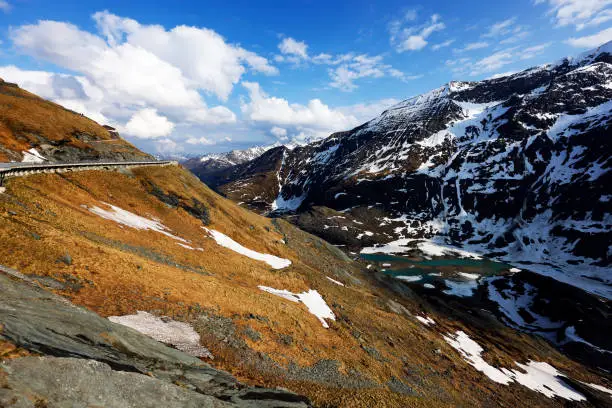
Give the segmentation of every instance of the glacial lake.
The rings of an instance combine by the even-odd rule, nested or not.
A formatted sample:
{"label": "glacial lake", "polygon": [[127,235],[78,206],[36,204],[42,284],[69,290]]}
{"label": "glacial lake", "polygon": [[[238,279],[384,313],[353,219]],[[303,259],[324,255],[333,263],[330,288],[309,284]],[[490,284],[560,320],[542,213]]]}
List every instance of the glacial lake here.
{"label": "glacial lake", "polygon": [[360,254],[361,259],[374,265],[377,270],[386,275],[395,277],[415,285],[424,285],[433,289],[432,285],[440,289],[446,289],[446,293],[461,296],[469,296],[472,289],[476,288],[478,280],[483,277],[488,277],[508,273],[512,267],[511,265],[486,259],[478,259],[458,257],[442,257],[430,259],[422,257],[409,257],[397,255],[376,253],[372,254]]}

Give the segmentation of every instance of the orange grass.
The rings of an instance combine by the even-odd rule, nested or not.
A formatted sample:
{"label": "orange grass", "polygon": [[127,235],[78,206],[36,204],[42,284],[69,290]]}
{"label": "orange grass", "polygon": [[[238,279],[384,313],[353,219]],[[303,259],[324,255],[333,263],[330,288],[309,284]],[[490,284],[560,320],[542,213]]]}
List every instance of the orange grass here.
{"label": "orange grass", "polygon": [[[320,406],[364,407],[443,406],[483,406],[487,401],[519,406],[527,401],[531,406],[548,406],[552,401],[516,385],[499,386],[466,364],[442,338],[442,334],[460,329],[470,331],[459,322],[432,315],[438,324],[427,329],[410,316],[395,314],[388,305],[387,299],[393,296],[372,283],[358,263],[341,260],[315,238],[282,221],[278,230],[271,220],[247,211],[214,193],[188,172],[178,167],[134,169],[130,174],[96,171],[59,175],[38,175],[8,180],[8,194],[0,195],[0,262],[25,274],[50,276],[60,280],[73,279],[83,284],[79,291],[64,290],[60,293],[104,316],[130,314],[142,309],[189,321],[197,307],[232,319],[248,349],[238,350],[205,334],[201,340],[216,356],[212,364],[228,370],[245,382],[275,386],[284,386],[308,396]],[[577,379],[589,380],[590,376],[582,367],[560,355],[545,343],[507,329],[494,333],[471,333],[476,340],[485,339],[491,344],[505,344],[504,348],[488,348],[485,358],[508,365],[515,359],[548,361]],[[381,386],[367,389],[341,389],[312,381],[296,381],[258,370],[257,365],[244,357],[264,354],[283,367],[292,362],[307,367],[323,359],[338,360],[341,372],[357,371]],[[219,246],[202,230],[202,223],[182,209],[171,208],[146,191],[143,181],[154,183],[166,193],[174,193],[187,203],[194,197],[209,209],[212,228],[221,231],[248,248],[290,259],[293,265],[280,271]],[[104,201],[141,216],[158,220],[174,234],[203,252],[181,248],[174,239],[153,231],[141,231],[98,217],[86,208],[94,205],[105,208]],[[326,330],[304,306],[261,291],[258,284],[293,291],[318,289],[338,318]],[[422,379],[411,384],[417,396],[392,393],[385,385],[392,377],[405,378],[413,370],[417,370]],[[248,326],[259,332],[263,339],[255,342],[240,333]],[[428,307],[417,302],[401,301],[414,314]],[[340,287],[327,280],[326,275],[344,281],[348,286]],[[290,335],[294,341],[288,345],[278,341],[280,334]],[[73,258],[70,265],[58,260],[67,253]],[[365,350],[373,347],[380,354],[377,359]],[[346,274],[356,276],[362,284],[351,283]],[[249,315],[261,316],[266,319],[248,319]]]}

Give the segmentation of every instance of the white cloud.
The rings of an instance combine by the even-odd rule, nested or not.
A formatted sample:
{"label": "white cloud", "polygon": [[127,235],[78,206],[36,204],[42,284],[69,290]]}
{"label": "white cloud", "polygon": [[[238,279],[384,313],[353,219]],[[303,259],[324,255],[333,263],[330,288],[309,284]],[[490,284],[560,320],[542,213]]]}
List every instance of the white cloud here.
{"label": "white cloud", "polygon": [[[310,63],[317,65],[326,65],[334,67],[327,70],[331,80],[330,86],[345,91],[351,91],[357,88],[355,81],[364,78],[380,78],[388,76],[406,81],[421,77],[422,76],[407,75],[390,65],[383,63],[383,55],[371,56],[364,54],[357,54],[352,52],[334,55],[326,53],[320,53],[312,57],[308,53],[308,46],[305,42],[296,40],[288,36],[282,40],[278,47],[283,55],[276,55],[274,59],[278,62],[284,62],[302,66],[303,64]],[[407,16],[410,17],[410,12],[407,12]]]}
{"label": "white cloud", "polygon": [[333,64],[333,56],[329,54],[325,53],[320,53],[312,58],[312,62],[316,64]]}
{"label": "white cloud", "polygon": [[531,59],[539,55],[553,43],[551,42],[544,43],[524,48],[518,47],[512,47],[497,51],[483,58],[475,60],[465,57],[452,60],[448,60],[444,63],[456,76],[478,76],[495,72],[508,65],[524,60]]}
{"label": "white cloud", "polygon": [[512,50],[503,50],[495,53],[479,60],[474,63],[472,67],[472,71],[471,75],[478,75],[482,73],[490,72],[498,70],[498,69],[515,61],[515,55]]}
{"label": "white cloud", "polygon": [[310,100],[307,105],[291,104],[285,99],[267,95],[261,88],[258,83],[250,82],[242,82],[243,86],[249,91],[249,102],[243,101],[241,108],[244,115],[249,119],[256,122],[262,122],[279,126],[288,126],[324,129],[327,131],[336,130],[344,130],[355,124],[356,118],[331,109],[320,100],[316,99]]}
{"label": "white cloud", "polygon": [[152,138],[157,138],[169,135],[174,128],[174,124],[165,117],[158,114],[156,110],[151,108],[146,108],[137,112],[133,115],[125,126],[122,131],[129,135],[139,138],[147,139]]}
{"label": "white cloud", "polygon": [[432,46],[432,50],[436,51],[440,49],[445,48],[453,44],[455,41],[454,39],[450,39],[441,43],[435,44]]}
{"label": "white cloud", "polygon": [[517,19],[514,17],[492,24],[482,36],[484,38],[498,38],[499,44],[510,44],[515,43],[527,37],[530,33],[525,26],[516,24]]}
{"label": "white cloud", "polygon": [[526,59],[530,59],[538,55],[552,44],[552,42],[549,42],[541,44],[525,48],[520,51],[520,58],[524,60]]}
{"label": "white cloud", "polygon": [[512,26],[515,24],[516,18],[514,17],[496,23],[489,27],[489,29],[482,37],[496,37],[509,34],[512,30]]}
{"label": "white cloud", "polygon": [[595,34],[589,36],[579,37],[573,37],[565,41],[568,44],[574,47],[579,48],[594,48],[599,46],[609,41],[612,41],[612,28],[608,28],[601,31]]}
{"label": "white cloud", "polygon": [[222,99],[226,99],[231,91],[234,84],[238,83],[241,77],[246,71],[245,65],[249,66],[252,70],[266,74],[274,74],[278,73],[277,69],[271,66],[265,58],[246,50],[241,47],[227,43],[224,38],[211,29],[180,25],[168,31],[160,25],[142,25],[133,20],[116,16],[106,12],[100,12],[93,15],[102,33],[112,33],[106,37],[111,45],[115,43],[119,44],[125,35],[124,43],[146,50],[162,60],[179,69],[188,81],[192,81],[197,88],[213,93]]}
{"label": "white cloud", "polygon": [[156,141],[154,144],[156,151],[160,154],[171,154],[181,152],[185,149],[175,141],[167,138]]}
{"label": "white cloud", "polygon": [[294,56],[300,59],[307,60],[308,56],[307,49],[308,47],[306,43],[302,41],[298,41],[290,37],[287,37],[282,40],[278,47],[282,54]]}
{"label": "white cloud", "polygon": [[257,83],[242,82],[249,92],[249,99],[242,102],[242,111],[244,116],[255,123],[266,127],[273,136],[280,140],[302,143],[326,137],[337,131],[348,130],[375,117],[388,107],[399,102],[395,99],[386,99],[365,104],[361,104],[332,108],[317,99],[313,99],[305,105],[291,103],[285,99],[267,95]]}
{"label": "white cloud", "polygon": [[108,123],[109,119],[100,112],[103,104],[102,91],[90,83],[85,77],[41,71],[34,71],[22,70],[15,66],[4,66],[0,68],[0,77],[8,81],[17,83],[23,88],[40,96],[46,99],[50,99],[69,109],[85,115],[99,123]]}
{"label": "white cloud", "polygon": [[489,43],[485,42],[474,42],[472,43],[468,43],[464,48],[465,51],[480,49],[485,48],[489,46]]}
{"label": "white cloud", "polygon": [[258,72],[273,74],[278,71],[267,63],[266,59],[242,48],[226,43],[224,39],[213,31],[205,28],[178,26],[169,31],[158,25],[141,25],[133,20],[116,16],[105,11],[94,15],[99,29],[105,38],[83,31],[70,23],[51,21],[41,21],[33,25],[25,25],[11,30],[11,37],[15,46],[25,53],[82,74],[114,100],[119,100],[124,104],[153,104],[159,107],[203,109],[205,105],[197,90],[204,90],[225,99],[246,71],[245,65]]}
{"label": "white cloud", "polygon": [[[236,115],[225,106],[208,106],[203,95],[210,94],[225,100],[247,71],[272,75],[279,72],[267,59],[240,46],[229,43],[217,33],[207,28],[180,26],[168,29],[158,25],[143,25],[135,20],[114,15],[107,12],[100,12],[93,15],[99,33],[87,32],[67,22],[41,20],[34,24],[11,28],[10,34],[14,47],[19,51],[76,73],[68,75],[50,72],[22,70],[13,66],[0,67],[0,74],[6,79],[18,83],[26,89],[90,117],[100,123],[108,123],[120,129],[129,129],[126,134],[139,138],[162,137],[177,129],[176,124],[187,130],[194,126],[215,126],[236,123]],[[155,119],[159,127],[148,126],[140,119],[147,115]]]}
{"label": "white cloud", "polygon": [[275,137],[280,140],[287,140],[287,131],[285,128],[277,127],[279,126],[275,126],[270,129],[270,133]]}
{"label": "white cloud", "polygon": [[536,0],[536,4],[545,3],[549,5],[549,9],[548,14],[553,14],[553,20],[559,26],[563,26],[574,25],[577,31],[590,26],[596,26],[608,21],[612,20],[612,0]]}
{"label": "white cloud", "polygon": [[481,36],[484,38],[497,38],[500,44],[511,44],[516,43],[525,38],[530,34],[526,27],[518,24],[516,24],[516,16],[508,19],[500,21],[490,26],[486,32]]}
{"label": "white cloud", "polygon": [[0,0],[0,10],[1,10],[6,13],[9,12],[12,7],[11,6],[6,0]]}
{"label": "white cloud", "polygon": [[189,137],[186,141],[187,144],[194,145],[212,145],[216,144],[216,142],[212,140],[205,137],[195,138],[197,137]]}
{"label": "white cloud", "polygon": [[400,102],[401,101],[393,98],[389,98],[367,103],[363,103],[337,108],[338,111],[349,115],[355,116],[358,124],[364,123],[376,117],[388,108]]}
{"label": "white cloud", "polygon": [[469,51],[481,49],[489,47],[489,43],[485,41],[479,41],[481,42],[477,42],[467,43],[464,47],[460,48],[457,48],[452,51],[457,54],[458,54]]}
{"label": "white cloud", "polygon": [[504,66],[523,60],[531,59],[539,55],[553,43],[549,42],[525,48],[514,47],[499,51],[477,61],[472,64],[467,64],[467,66],[470,71],[470,75],[474,76],[497,71]]}
{"label": "white cloud", "polygon": [[422,77],[422,75],[408,75],[390,65],[383,63],[383,55],[374,56],[345,54],[337,57],[335,63],[339,63],[339,65],[328,70],[331,80],[330,86],[345,91],[351,91],[357,88],[355,81],[362,78],[381,78],[387,75],[404,81],[408,81]]}
{"label": "white cloud", "polygon": [[420,50],[426,47],[428,43],[427,38],[435,32],[445,29],[445,24],[441,21],[439,14],[434,14],[430,17],[429,21],[421,25],[405,27],[406,22],[413,22],[416,18],[416,12],[412,11],[410,14],[406,14],[402,19],[392,21],[389,26],[389,30],[391,35],[390,41],[395,48],[397,52],[414,51]]}
{"label": "white cloud", "polygon": [[391,67],[382,63],[383,56],[377,56],[359,55],[352,58],[350,62],[344,63],[338,67],[328,71],[332,80],[331,86],[339,89],[349,91],[358,88],[354,83],[356,79],[369,77],[378,78],[385,76],[385,71]]}

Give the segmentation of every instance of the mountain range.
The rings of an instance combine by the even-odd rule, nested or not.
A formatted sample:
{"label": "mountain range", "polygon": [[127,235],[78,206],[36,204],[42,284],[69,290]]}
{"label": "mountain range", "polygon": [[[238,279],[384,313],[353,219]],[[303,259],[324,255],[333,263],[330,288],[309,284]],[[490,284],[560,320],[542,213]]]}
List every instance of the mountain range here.
{"label": "mountain range", "polygon": [[[263,148],[194,160],[193,164],[209,166],[210,172],[199,173],[208,186],[177,162],[157,162],[121,138],[115,130],[2,81],[0,88],[0,407],[128,406],[169,407],[447,407],[452,406],[609,407],[612,394],[612,308],[610,304],[610,101],[612,97],[611,48],[609,44],[582,56],[497,79],[475,82],[452,82],[426,94],[406,100],[359,127],[304,146]],[[115,163],[84,165],[101,159]]]}
{"label": "mountain range", "polygon": [[399,103],[372,120],[349,131],[335,133],[326,139],[292,149],[277,147],[251,161],[224,169],[222,177],[201,178],[227,197],[261,213],[284,216],[302,228],[335,244],[346,245],[353,251],[410,252],[425,240],[449,247],[473,251],[486,256],[523,266],[608,298],[612,297],[611,263],[612,221],[610,207],[612,199],[611,147],[612,89],[612,43],[607,44],[581,55],[499,78],[475,82],[451,82],[429,92]]}

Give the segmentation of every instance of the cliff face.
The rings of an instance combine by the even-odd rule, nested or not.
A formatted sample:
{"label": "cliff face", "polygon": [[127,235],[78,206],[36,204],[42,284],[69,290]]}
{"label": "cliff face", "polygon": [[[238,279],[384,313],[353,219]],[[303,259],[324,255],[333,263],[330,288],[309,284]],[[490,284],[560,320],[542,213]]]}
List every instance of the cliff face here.
{"label": "cliff face", "polygon": [[18,85],[0,80],[0,161],[37,161],[44,160],[56,162],[99,161],[152,160],[152,156],[144,153],[119,137],[118,133],[111,128],[102,126],[82,115],[66,109],[61,106],[41,98],[18,87]]}

